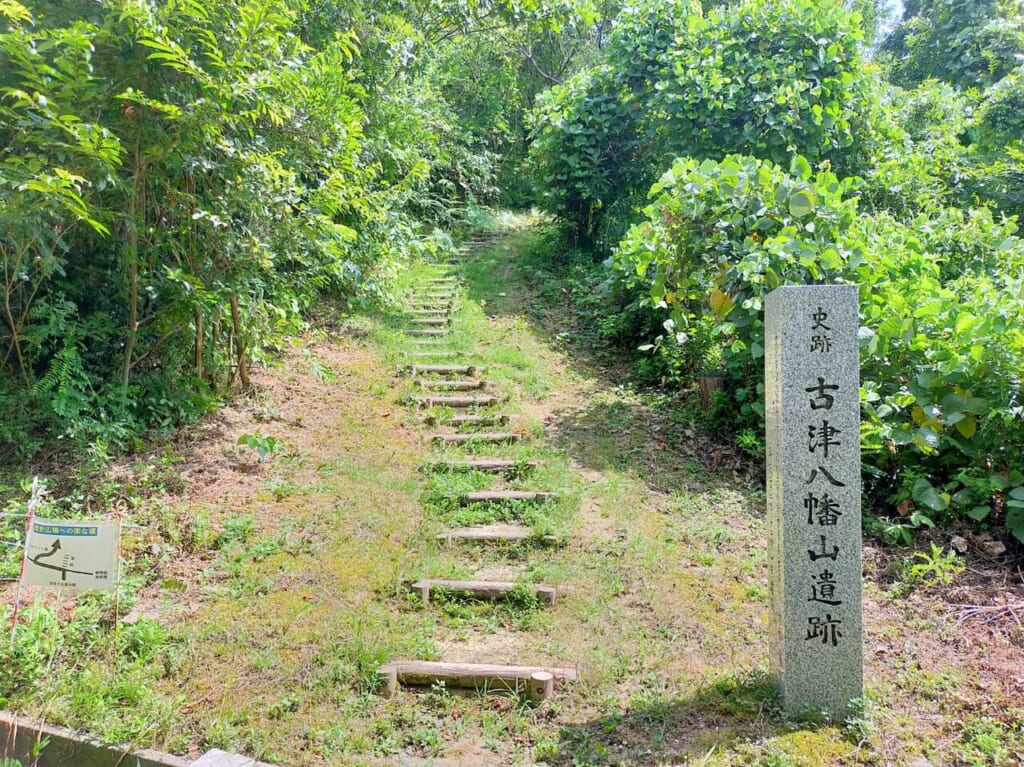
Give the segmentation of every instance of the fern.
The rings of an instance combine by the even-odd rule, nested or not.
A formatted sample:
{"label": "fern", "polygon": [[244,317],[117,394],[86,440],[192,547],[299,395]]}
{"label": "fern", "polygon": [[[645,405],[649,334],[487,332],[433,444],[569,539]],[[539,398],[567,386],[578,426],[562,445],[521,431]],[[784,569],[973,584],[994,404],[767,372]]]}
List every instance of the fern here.
{"label": "fern", "polygon": [[72,343],[66,343],[52,358],[46,374],[36,382],[33,388],[33,394],[40,395],[50,394],[50,409],[56,416],[72,421],[67,430],[68,434],[77,430],[78,423],[90,408],[94,394],[91,380],[85,369],[77,346]]}

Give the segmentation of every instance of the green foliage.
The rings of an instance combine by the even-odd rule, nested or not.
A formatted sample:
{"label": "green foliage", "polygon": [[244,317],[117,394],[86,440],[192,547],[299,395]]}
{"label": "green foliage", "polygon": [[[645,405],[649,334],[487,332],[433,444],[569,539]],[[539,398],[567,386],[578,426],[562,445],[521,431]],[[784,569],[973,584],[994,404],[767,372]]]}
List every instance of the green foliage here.
{"label": "green foliage", "polygon": [[890,88],[887,110],[906,135],[885,147],[875,165],[865,176],[865,185],[860,191],[862,209],[884,210],[904,218],[950,206],[967,208],[985,205],[999,213],[1020,218],[1024,211],[1024,157],[1019,141],[1023,127],[1020,116],[1024,104],[1020,92],[1020,76],[1018,71],[1004,78],[981,94],[974,89],[966,93],[938,80],[926,80],[911,90]]}
{"label": "green foliage", "polygon": [[1020,68],[998,82],[985,93],[977,114],[976,127],[978,143],[983,149],[1001,149],[1007,144],[1024,141],[1024,68]]}
{"label": "green foliage", "polygon": [[[110,2],[23,5],[9,0],[0,6],[0,136],[7,150],[0,157],[0,291],[0,398],[14,405],[0,424],[0,438],[14,450],[29,454],[47,434],[80,445],[98,439],[123,448],[145,429],[168,431],[209,410],[222,392],[249,387],[248,367],[270,356],[329,299],[359,306],[382,300],[400,262],[436,247],[439,241],[420,221],[456,226],[466,211],[496,198],[496,153],[522,142],[523,129],[500,119],[512,101],[521,115],[525,96],[514,87],[521,41],[556,33],[559,21],[594,18],[569,4],[548,15],[534,8],[525,20],[503,8],[501,29],[517,39],[492,57],[499,31],[477,34],[492,10],[477,4],[390,4],[383,12],[369,4],[325,5],[315,15],[304,1],[231,0],[218,4]],[[426,13],[439,24],[433,30],[414,26]],[[423,46],[422,61],[402,46]]]}
{"label": "green foliage", "polygon": [[955,552],[951,550],[944,552],[941,547],[931,542],[930,553],[922,552],[915,552],[914,561],[907,563],[905,570],[905,577],[911,586],[922,585],[929,586],[950,584],[956,576],[964,571],[965,566]]}
{"label": "green foliage", "polygon": [[1019,718],[1004,720],[987,716],[976,715],[969,718],[964,727],[958,747],[960,752],[958,756],[970,767],[985,767],[1002,763],[1013,758],[1012,754],[1016,753],[1024,742],[1024,728],[1021,727]]}
{"label": "green foliage", "polygon": [[881,50],[890,57],[890,75],[897,84],[911,86],[929,78],[940,79],[962,88],[992,85],[1019,64],[1017,57],[1024,47],[1024,20],[1018,3],[1013,0],[982,0],[978,3],[961,0],[912,0],[906,4],[904,21],[889,35]]}
{"label": "green foliage", "polygon": [[605,240],[616,242],[623,222],[631,218],[630,208],[673,155],[685,154],[703,160],[737,150],[781,163],[796,151],[815,161],[827,158],[844,173],[865,168],[884,132],[876,104],[877,85],[872,68],[860,57],[860,21],[840,4],[790,0],[716,5],[705,15],[688,3],[646,3],[624,10],[611,37],[603,63],[552,92],[539,107],[533,156],[543,175],[546,207],[573,223],[579,233],[594,235],[602,217],[610,217]]}
{"label": "green foliage", "polygon": [[273,436],[269,436],[256,433],[245,433],[240,436],[237,441],[237,445],[249,448],[257,453],[259,462],[263,464],[270,455],[280,452],[284,449],[283,443]]}
{"label": "green foliage", "polygon": [[899,545],[909,546],[913,544],[913,531],[922,528],[930,528],[935,526],[931,518],[917,510],[913,510],[906,518],[900,517],[876,517],[872,515],[865,515],[863,524],[865,531],[878,537],[885,543],[892,546]]}
{"label": "green foliage", "polygon": [[880,507],[908,500],[931,516],[968,515],[978,520],[997,514],[1009,530],[1024,540],[1024,509],[1010,503],[1024,493],[1024,469],[1019,460],[1024,441],[1020,369],[1024,369],[1024,298],[1020,276],[1024,271],[1024,242],[1013,235],[1014,224],[994,221],[988,210],[942,209],[904,223],[884,213],[870,216],[857,212],[857,179],[840,180],[828,170],[813,171],[807,160],[795,156],[788,174],[776,165],[742,156],[730,156],[719,162],[680,159],[653,188],[646,222],[634,227],[617,252],[614,263],[624,278],[647,288],[652,304],[662,307],[680,327],[713,318],[720,341],[724,373],[732,382],[735,418],[759,428],[763,413],[763,300],[778,285],[847,282],[861,285],[862,433],[867,491]]}
{"label": "green foliage", "polygon": [[969,196],[960,179],[964,172],[966,141],[971,124],[973,101],[948,84],[935,80],[927,80],[912,90],[890,89],[885,109],[902,134],[882,149],[874,167],[864,175],[865,185],[859,190],[861,209],[887,211],[901,218],[912,217],[922,212],[950,205]]}

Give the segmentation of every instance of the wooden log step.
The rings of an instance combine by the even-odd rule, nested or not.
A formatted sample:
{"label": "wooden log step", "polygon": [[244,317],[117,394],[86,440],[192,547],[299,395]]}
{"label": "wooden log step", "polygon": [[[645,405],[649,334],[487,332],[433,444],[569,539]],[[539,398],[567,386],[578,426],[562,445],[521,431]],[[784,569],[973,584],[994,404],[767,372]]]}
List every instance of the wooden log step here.
{"label": "wooden log step", "polygon": [[417,309],[413,310],[408,310],[406,313],[416,317],[448,317],[450,313],[445,310],[429,309]]}
{"label": "wooden log step", "polygon": [[434,445],[454,445],[478,443],[499,444],[503,443],[520,442],[522,435],[509,432],[493,433],[478,432],[474,433],[446,434],[431,435],[430,440]]}
{"label": "wooden log step", "polygon": [[440,337],[450,335],[448,330],[413,328],[405,331],[407,335],[421,337]]}
{"label": "wooden log step", "polygon": [[425,424],[433,426],[442,423],[456,427],[469,426],[507,426],[509,422],[509,417],[503,414],[499,415],[475,415],[458,414],[445,418],[439,418],[435,416],[429,416],[423,420]]}
{"label": "wooden log step", "polygon": [[409,320],[410,325],[418,327],[441,327],[450,325],[451,321],[448,317],[444,316],[442,317],[417,317]]}
{"label": "wooden log step", "polygon": [[458,380],[450,379],[416,379],[413,384],[424,389],[454,391],[467,391],[483,389],[486,385],[486,381],[475,379]]}
{"label": "wooden log step", "polygon": [[478,372],[482,372],[482,368],[474,365],[455,365],[433,364],[415,364],[408,367],[409,371],[414,374],[463,375],[472,375]]}
{"label": "wooden log step", "polygon": [[560,542],[558,537],[553,535],[535,536],[530,528],[513,524],[497,523],[488,525],[470,526],[451,529],[436,536],[437,540],[450,543],[457,542],[500,543],[507,542],[511,543],[535,540],[548,544],[556,544]]}
{"label": "wooden log step", "polygon": [[438,396],[414,398],[413,402],[421,407],[439,407],[466,408],[480,406],[490,406],[498,404],[498,397],[485,395],[483,396]]}
{"label": "wooden log step", "polygon": [[[512,582],[498,581],[482,581],[431,579],[423,579],[411,584],[411,588],[419,594],[424,604],[429,604],[430,598],[430,592],[432,588],[440,588],[457,595],[485,599],[501,599],[512,591],[525,585]],[[556,597],[556,588],[552,586],[536,584],[528,584],[527,588],[536,596],[538,600],[547,604],[554,604]]]}
{"label": "wooden log step", "polygon": [[526,501],[543,502],[557,498],[557,493],[542,491],[523,491],[508,490],[504,491],[482,491],[465,493],[458,496],[461,503],[489,503],[507,501]]}
{"label": "wooden log step", "polygon": [[457,297],[457,293],[453,292],[438,292],[426,292],[415,294],[415,298],[422,300],[451,300]]}
{"label": "wooden log step", "polygon": [[417,661],[397,661],[380,666],[378,674],[382,682],[385,696],[390,697],[396,693],[399,684],[430,686],[441,680],[449,687],[473,689],[483,691],[499,690],[525,693],[531,700],[540,701],[553,695],[555,681],[575,681],[578,675],[575,668],[559,668]]}
{"label": "wooden log step", "polygon": [[436,277],[434,278],[427,278],[426,281],[427,283],[436,284],[454,284],[458,282],[458,278],[454,277]]}
{"label": "wooden log step", "polygon": [[468,526],[447,531],[436,536],[438,540],[447,541],[464,541],[497,542],[507,541],[514,542],[528,540],[533,537],[531,529],[519,525],[501,524],[494,525]]}
{"label": "wooden log step", "polygon": [[436,351],[424,351],[408,352],[406,356],[418,358],[458,358],[466,356],[464,352],[452,350],[442,350],[440,349]]}

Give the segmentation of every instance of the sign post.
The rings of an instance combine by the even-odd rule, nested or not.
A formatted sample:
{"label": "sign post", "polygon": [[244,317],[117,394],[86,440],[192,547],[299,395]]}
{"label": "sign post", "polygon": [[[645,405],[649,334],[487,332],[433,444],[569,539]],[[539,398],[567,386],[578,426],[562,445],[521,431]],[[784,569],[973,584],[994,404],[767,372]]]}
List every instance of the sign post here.
{"label": "sign post", "polygon": [[65,591],[108,590],[116,587],[118,568],[118,523],[51,520],[34,517],[30,521],[27,533],[23,580],[24,584],[53,588]]}
{"label": "sign post", "polygon": [[771,665],[788,715],[822,711],[839,720],[851,711],[851,702],[863,696],[862,643],[861,490],[858,319],[858,292],[855,285],[783,286],[768,295],[765,308],[766,366],[765,387],[768,542],[772,626]]}

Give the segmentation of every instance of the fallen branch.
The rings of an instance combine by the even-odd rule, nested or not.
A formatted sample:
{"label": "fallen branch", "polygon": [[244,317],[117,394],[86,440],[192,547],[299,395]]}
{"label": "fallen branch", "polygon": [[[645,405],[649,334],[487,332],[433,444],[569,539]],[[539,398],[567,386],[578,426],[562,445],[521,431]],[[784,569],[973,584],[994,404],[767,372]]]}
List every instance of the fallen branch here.
{"label": "fallen branch", "polygon": [[966,605],[961,607],[956,611],[957,617],[957,628],[961,627],[966,622],[977,619],[986,624],[993,623],[1006,617],[1011,616],[1019,628],[1024,628],[1024,621],[1022,617],[1024,613],[1024,601],[1014,603],[1009,603],[1001,605]]}

